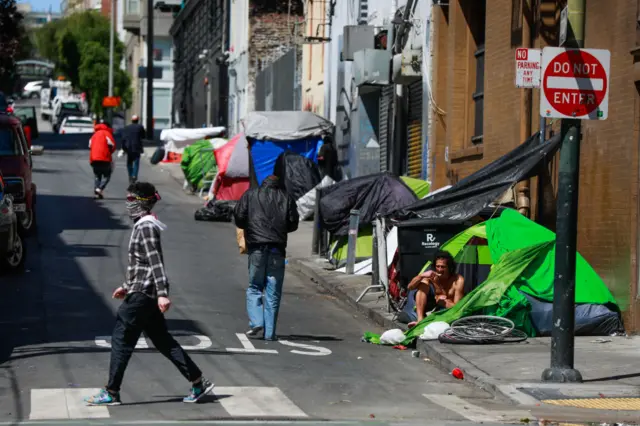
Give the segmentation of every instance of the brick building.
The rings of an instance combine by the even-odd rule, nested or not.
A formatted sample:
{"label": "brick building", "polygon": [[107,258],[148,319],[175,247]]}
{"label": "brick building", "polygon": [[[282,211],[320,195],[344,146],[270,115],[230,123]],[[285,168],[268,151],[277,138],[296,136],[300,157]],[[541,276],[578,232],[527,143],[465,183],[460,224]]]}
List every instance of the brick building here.
{"label": "brick building", "polygon": [[[433,7],[433,83],[435,104],[430,135],[432,154],[430,159],[435,188],[454,183],[511,150],[540,128],[539,89],[516,89],[514,57],[516,47],[532,47],[557,46],[560,12],[567,2],[562,0],[452,0]],[[638,207],[638,142],[640,122],[640,35],[639,24],[640,0],[617,0],[613,2],[586,2],[585,47],[611,50],[611,72],[608,120],[600,122],[583,121],[580,166],[578,249],[604,280],[622,307],[627,330],[634,331],[640,329],[638,225],[639,216]],[[520,183],[516,188],[515,199],[521,211],[553,229],[555,224],[555,201],[557,166],[557,156],[551,163],[545,178]],[[547,128],[559,132],[559,122],[547,121]]]}

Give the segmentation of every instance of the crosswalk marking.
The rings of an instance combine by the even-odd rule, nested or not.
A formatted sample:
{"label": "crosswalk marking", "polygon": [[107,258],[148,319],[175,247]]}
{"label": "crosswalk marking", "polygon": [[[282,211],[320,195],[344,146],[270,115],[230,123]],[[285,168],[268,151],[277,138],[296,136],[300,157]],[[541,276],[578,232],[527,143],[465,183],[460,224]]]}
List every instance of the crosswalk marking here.
{"label": "crosswalk marking", "polygon": [[309,417],[298,407],[277,387],[215,387],[214,392],[223,408],[233,417],[283,417],[290,418]]}
{"label": "crosswalk marking", "polygon": [[110,415],[107,407],[89,407],[84,404],[83,398],[95,394],[101,390],[97,388],[57,388],[53,389],[31,389],[31,409],[29,419],[34,420],[86,419],[110,418]]}
{"label": "crosswalk marking", "polygon": [[508,410],[492,411],[470,403],[455,395],[427,394],[423,394],[424,397],[441,406],[474,422],[518,422],[522,419],[532,417],[528,411],[520,410]]}

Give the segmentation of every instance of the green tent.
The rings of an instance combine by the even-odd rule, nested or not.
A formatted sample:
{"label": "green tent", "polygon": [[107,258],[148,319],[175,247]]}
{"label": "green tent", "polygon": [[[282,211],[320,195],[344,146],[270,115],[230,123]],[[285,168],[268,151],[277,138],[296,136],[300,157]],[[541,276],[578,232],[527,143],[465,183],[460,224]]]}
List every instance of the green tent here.
{"label": "green tent", "polygon": [[[510,318],[519,330],[526,332],[530,336],[536,336],[529,313],[532,307],[525,294],[549,303],[553,301],[554,266],[555,260],[555,234],[547,229],[524,217],[514,210],[507,209],[497,218],[475,225],[459,234],[443,245],[442,249],[448,251],[461,263],[473,263],[472,259],[463,257],[475,250],[479,264],[491,264],[487,279],[467,294],[452,308],[431,314],[405,333],[406,338],[403,344],[409,344],[421,334],[429,323],[436,321],[452,322],[465,316],[483,314]],[[616,300],[601,279],[582,256],[578,253],[576,264],[576,304],[593,304],[613,306],[618,311]],[[379,343],[379,336],[372,333],[365,333],[365,339],[373,343]],[[478,250],[477,239],[486,239],[488,249]]]}
{"label": "green tent", "polygon": [[[364,261],[372,257],[373,247],[372,248],[373,241],[372,237],[373,229],[371,224],[360,227],[356,241],[356,263]],[[348,241],[348,236],[341,236],[333,239],[329,247],[329,259],[338,269],[346,265]],[[426,181],[405,176],[399,177],[416,195],[419,199],[423,198],[429,193],[430,187],[430,183]]]}
{"label": "green tent", "polygon": [[184,148],[181,163],[181,167],[187,181],[195,188],[199,188],[202,186],[203,176],[210,180],[214,177],[217,172],[217,167],[212,145],[210,140],[201,140]]}

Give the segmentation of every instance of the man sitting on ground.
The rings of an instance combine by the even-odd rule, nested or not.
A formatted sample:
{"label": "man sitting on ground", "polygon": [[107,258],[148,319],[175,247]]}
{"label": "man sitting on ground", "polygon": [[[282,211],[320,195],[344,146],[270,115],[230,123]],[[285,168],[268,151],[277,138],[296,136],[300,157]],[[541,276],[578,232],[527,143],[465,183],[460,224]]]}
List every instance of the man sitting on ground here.
{"label": "man sitting on ground", "polygon": [[408,291],[417,290],[415,297],[415,302],[417,314],[417,320],[408,324],[409,328],[413,327],[423,319],[427,313],[428,302],[435,300],[435,306],[431,312],[450,308],[460,301],[464,295],[464,279],[462,275],[456,273],[456,264],[452,255],[445,251],[438,251],[434,257],[433,266],[435,270],[429,270],[417,276],[408,284]]}

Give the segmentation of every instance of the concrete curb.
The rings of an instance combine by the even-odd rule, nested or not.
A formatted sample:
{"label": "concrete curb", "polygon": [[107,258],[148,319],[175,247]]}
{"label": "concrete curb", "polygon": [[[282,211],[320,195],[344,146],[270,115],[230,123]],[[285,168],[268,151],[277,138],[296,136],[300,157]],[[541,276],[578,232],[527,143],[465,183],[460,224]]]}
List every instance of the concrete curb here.
{"label": "concrete curb", "polygon": [[[333,296],[345,303],[383,328],[400,328],[399,324],[386,318],[382,315],[374,310],[356,302],[353,298],[341,289],[340,282],[328,276],[323,276],[324,269],[320,266],[314,268],[304,263],[306,259],[309,263],[322,258],[319,257],[308,259],[290,258],[287,265],[297,274],[307,278],[321,286]],[[331,271],[326,271],[327,275],[331,274]]]}

